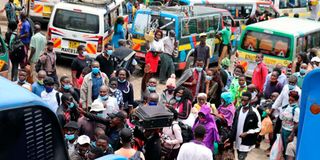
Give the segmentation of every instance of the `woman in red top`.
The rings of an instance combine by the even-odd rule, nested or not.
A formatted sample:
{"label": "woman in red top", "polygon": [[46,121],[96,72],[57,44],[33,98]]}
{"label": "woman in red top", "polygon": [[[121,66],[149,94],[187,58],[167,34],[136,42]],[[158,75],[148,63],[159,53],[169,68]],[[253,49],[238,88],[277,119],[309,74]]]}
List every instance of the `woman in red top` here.
{"label": "woman in red top", "polygon": [[186,120],[188,117],[190,113],[192,106],[192,99],[193,99],[191,91],[188,88],[181,86],[175,90],[175,94],[174,92],[176,102],[174,106],[173,107],[178,113],[178,118],[181,120]]}

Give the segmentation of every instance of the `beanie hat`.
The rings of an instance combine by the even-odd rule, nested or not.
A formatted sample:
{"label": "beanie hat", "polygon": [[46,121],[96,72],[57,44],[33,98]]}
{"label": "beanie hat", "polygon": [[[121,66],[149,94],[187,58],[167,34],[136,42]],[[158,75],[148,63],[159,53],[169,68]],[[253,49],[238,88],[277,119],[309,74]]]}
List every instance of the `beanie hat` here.
{"label": "beanie hat", "polygon": [[224,92],[221,94],[221,98],[227,103],[225,104],[229,104],[233,102],[233,97],[231,93],[229,92]]}
{"label": "beanie hat", "polygon": [[169,77],[166,83],[166,86],[171,86],[176,87],[176,78],[175,74],[171,74],[170,79]]}

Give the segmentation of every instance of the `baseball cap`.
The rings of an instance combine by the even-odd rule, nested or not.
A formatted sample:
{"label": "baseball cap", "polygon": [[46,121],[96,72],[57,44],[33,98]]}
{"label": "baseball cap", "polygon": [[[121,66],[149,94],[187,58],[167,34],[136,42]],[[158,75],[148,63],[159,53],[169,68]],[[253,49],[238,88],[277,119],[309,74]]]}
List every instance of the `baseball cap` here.
{"label": "baseball cap", "polygon": [[311,61],[312,62],[320,62],[320,58],[317,56],[316,56],[312,58]]}
{"label": "baseball cap", "polygon": [[119,117],[117,118],[120,118],[121,120],[125,120],[126,117],[123,112],[120,111],[116,113],[111,113],[107,115],[111,118]]}
{"label": "baseball cap", "polygon": [[205,36],[206,38],[207,34],[206,33],[202,33],[198,36],[202,37]]}
{"label": "baseball cap", "polygon": [[96,101],[92,103],[90,111],[91,113],[92,111],[99,112],[106,110],[105,109],[102,102],[98,102]]}
{"label": "baseball cap", "polygon": [[51,77],[46,77],[43,82],[44,82],[45,85],[54,85],[54,79]]}
{"label": "baseball cap", "polygon": [[79,127],[77,123],[78,122],[72,121],[71,121],[64,125],[64,128],[71,128],[77,130],[79,129]]}
{"label": "baseball cap", "polygon": [[90,138],[86,135],[82,135],[80,136],[79,136],[77,140],[77,144],[83,145],[86,144],[90,144]]}

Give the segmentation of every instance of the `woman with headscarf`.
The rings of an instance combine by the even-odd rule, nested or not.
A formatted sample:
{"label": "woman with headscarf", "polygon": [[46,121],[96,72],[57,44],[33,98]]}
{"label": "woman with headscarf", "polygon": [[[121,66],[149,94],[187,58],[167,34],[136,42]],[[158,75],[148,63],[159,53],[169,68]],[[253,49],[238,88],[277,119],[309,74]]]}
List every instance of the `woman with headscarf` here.
{"label": "woman with headscarf", "polygon": [[125,39],[123,24],[124,24],[124,20],[123,17],[118,17],[116,20],[114,27],[114,33],[112,39],[112,41],[111,42],[114,47],[114,48],[118,48],[119,46],[118,40],[119,41],[121,39]]}
{"label": "woman with headscarf", "polygon": [[227,121],[228,127],[232,128],[231,127],[233,122],[233,120],[235,113],[236,110],[233,103],[233,98],[231,93],[229,92],[225,92],[221,94],[221,104],[218,109],[218,113],[217,117],[218,117]]}
{"label": "woman with headscarf", "polygon": [[204,139],[203,140],[204,145],[213,151],[214,149],[214,142],[219,142],[220,140],[218,131],[214,117],[211,114],[211,108],[207,105],[203,105],[201,108],[200,112],[198,114],[198,118],[197,118],[193,127],[193,131],[197,126],[202,125],[204,126],[206,130],[206,134]]}
{"label": "woman with headscarf", "polygon": [[211,108],[211,114],[215,115],[218,114],[215,104],[209,104],[211,103],[207,101],[207,94],[203,93],[199,93],[197,97],[197,102],[198,103],[194,104],[194,107],[197,111],[198,112],[200,111],[202,106],[207,105]]}

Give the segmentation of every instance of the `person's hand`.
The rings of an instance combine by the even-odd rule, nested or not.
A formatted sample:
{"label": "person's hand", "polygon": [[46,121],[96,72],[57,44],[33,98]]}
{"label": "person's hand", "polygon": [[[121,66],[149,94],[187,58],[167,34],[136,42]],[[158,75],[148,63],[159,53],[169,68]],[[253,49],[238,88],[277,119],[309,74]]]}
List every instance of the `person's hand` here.
{"label": "person's hand", "polygon": [[230,139],[228,137],[228,139],[224,141],[224,148],[225,148],[231,145]]}
{"label": "person's hand", "polygon": [[244,138],[249,134],[245,132],[243,133],[238,137],[243,138]]}
{"label": "person's hand", "polygon": [[195,78],[191,83],[191,85],[195,85],[197,82],[197,80]]}

